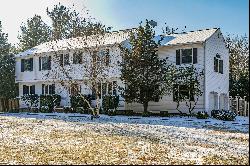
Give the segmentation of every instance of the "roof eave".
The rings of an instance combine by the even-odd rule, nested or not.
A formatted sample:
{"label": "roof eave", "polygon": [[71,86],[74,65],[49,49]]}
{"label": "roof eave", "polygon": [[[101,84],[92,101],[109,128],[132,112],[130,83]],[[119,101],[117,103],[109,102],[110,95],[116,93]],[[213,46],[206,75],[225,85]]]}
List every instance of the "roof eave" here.
{"label": "roof eave", "polygon": [[189,45],[198,44],[202,44],[206,41],[196,41],[198,42],[193,42],[181,43],[171,44],[158,46],[161,47],[173,47],[178,46]]}

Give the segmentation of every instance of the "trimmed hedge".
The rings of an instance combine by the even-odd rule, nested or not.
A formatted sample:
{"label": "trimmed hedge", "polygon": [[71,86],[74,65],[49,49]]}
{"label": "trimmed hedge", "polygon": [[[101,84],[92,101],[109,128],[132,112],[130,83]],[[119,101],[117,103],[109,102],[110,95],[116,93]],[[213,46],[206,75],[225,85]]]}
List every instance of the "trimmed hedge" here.
{"label": "trimmed hedge", "polygon": [[111,109],[114,110],[112,109],[116,110],[118,106],[119,102],[119,96],[107,95],[103,97],[102,104],[103,112],[107,114],[109,114],[108,111],[109,110]]}
{"label": "trimmed hedge", "polygon": [[211,112],[211,116],[217,119],[227,121],[234,121],[237,115],[233,112],[228,110],[212,110]]}
{"label": "trimmed hedge", "polygon": [[76,110],[78,107],[82,107],[85,111],[86,110],[89,108],[87,103],[84,99],[84,98],[87,99],[88,102],[91,103],[91,98],[93,97],[89,94],[90,95],[81,95],[77,94],[79,95],[70,96],[71,107],[76,111]]}
{"label": "trimmed hedge", "polygon": [[196,115],[196,118],[199,119],[206,119],[210,116],[206,113],[208,112],[203,112],[199,111]]}
{"label": "trimmed hedge", "polygon": [[21,95],[21,100],[25,102],[25,104],[29,107],[37,107],[38,105],[39,100],[39,96],[36,94],[27,94],[22,96]]}
{"label": "trimmed hedge", "polygon": [[169,117],[169,115],[168,111],[160,111],[160,116],[163,117]]}
{"label": "trimmed hedge", "polygon": [[144,112],[140,115],[143,117],[150,117],[151,113],[147,111],[148,112]]}
{"label": "trimmed hedge", "polygon": [[54,107],[56,106],[60,106],[61,98],[61,96],[56,94],[52,95],[40,95],[40,111],[43,112],[53,112]]}

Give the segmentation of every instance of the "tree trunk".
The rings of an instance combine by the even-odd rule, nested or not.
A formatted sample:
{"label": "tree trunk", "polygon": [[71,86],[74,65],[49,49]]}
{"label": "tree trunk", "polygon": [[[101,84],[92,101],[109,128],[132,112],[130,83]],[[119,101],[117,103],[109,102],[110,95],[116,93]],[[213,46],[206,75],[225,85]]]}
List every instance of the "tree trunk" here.
{"label": "tree trunk", "polygon": [[148,102],[145,102],[143,105],[144,109],[144,113],[145,113],[149,112],[147,111],[148,107]]}
{"label": "tree trunk", "polygon": [[179,110],[180,114],[183,114],[181,110],[180,112],[179,105],[180,107],[180,102],[178,100],[177,104],[177,108],[176,108],[178,112]]}

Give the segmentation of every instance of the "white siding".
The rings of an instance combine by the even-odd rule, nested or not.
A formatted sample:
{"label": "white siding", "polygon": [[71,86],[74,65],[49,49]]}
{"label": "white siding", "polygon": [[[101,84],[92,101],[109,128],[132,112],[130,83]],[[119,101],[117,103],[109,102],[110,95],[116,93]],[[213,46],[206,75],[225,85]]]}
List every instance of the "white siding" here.
{"label": "white siding", "polygon": [[[203,44],[195,44],[191,45],[180,46],[170,47],[161,47],[158,52],[160,58],[164,58],[168,57],[168,59],[171,63],[175,65],[176,61],[176,50],[178,49],[193,48],[197,48],[197,64],[194,64],[195,67],[200,69],[204,69],[204,49],[202,45]],[[173,102],[173,96],[172,94],[167,96],[166,95],[162,97],[162,99],[158,102],[150,102],[149,105],[148,110],[152,112],[167,111],[170,113],[179,113],[176,109],[177,105],[176,102]],[[132,103],[130,104],[126,104],[126,109],[131,109],[138,112],[142,112],[143,110],[143,105],[141,104],[136,103]],[[195,112],[204,110],[204,95],[200,96],[194,111]],[[180,105],[180,110],[187,113],[188,112],[188,108],[185,103],[186,102],[181,102]],[[202,81],[201,84],[201,88],[204,89],[204,81]],[[183,66],[183,65],[184,64],[180,65]]]}
{"label": "white siding", "polygon": [[[224,42],[221,34],[219,38],[217,37],[221,30],[217,30],[204,44],[188,44],[176,46],[163,46],[159,48],[159,54],[160,58],[168,57],[168,60],[174,64],[176,60],[176,50],[183,48],[197,48],[198,54],[197,59],[198,63],[194,65],[201,69],[205,68],[205,79],[202,83],[202,87],[204,90],[204,94],[200,97],[196,107],[195,112],[206,109],[205,110],[209,112],[209,104],[213,103],[209,98],[210,92],[218,92],[218,101],[221,94],[228,96],[229,86],[229,54]],[[68,89],[55,80],[55,78],[60,78],[60,80],[64,79],[63,76],[62,68],[54,63],[55,57],[50,53],[40,53],[42,54],[31,55],[24,57],[27,58],[33,57],[34,59],[33,65],[34,67],[32,72],[29,71],[21,72],[21,57],[16,57],[16,80],[19,84],[19,93],[22,97],[22,85],[36,85],[36,94],[41,94],[42,83],[51,82],[51,81],[55,82],[56,89],[56,93],[61,95],[62,97],[61,105],[70,105],[70,101]],[[108,73],[106,79],[110,81],[116,80],[119,86],[124,87],[123,83],[120,79],[121,72],[118,63],[122,61],[119,48],[115,46],[116,47],[109,48],[111,61]],[[178,112],[176,109],[176,104],[173,100],[173,95],[166,96],[165,94],[159,102],[149,102],[149,111],[155,112],[164,111],[168,111],[171,113]],[[73,79],[77,79],[79,84],[82,86],[82,94],[91,94],[90,88],[84,85],[81,81],[84,77],[85,70],[84,65],[76,64],[71,65],[71,72],[68,73]],[[52,60],[51,64],[52,70],[48,71],[39,71],[39,56],[52,56]],[[214,72],[214,57],[218,52],[223,60],[223,74]],[[124,104],[124,99],[121,98],[121,101],[119,109],[132,109],[139,112],[143,111],[143,105],[136,103],[128,104]],[[70,57],[70,63],[72,63],[74,50],[67,50],[69,51],[57,52],[57,55],[64,53],[64,54],[69,53]],[[185,103],[181,103],[180,109],[185,110],[182,112],[187,112],[187,107]],[[90,57],[87,52],[84,52],[82,56],[88,59],[87,63],[90,63]],[[45,76],[50,71],[49,78]],[[223,104],[217,104],[218,106]]]}
{"label": "white siding", "polygon": [[[205,91],[205,105],[206,110],[210,113],[209,106],[209,102],[214,102],[209,99],[209,93],[215,91],[213,92],[217,92],[219,96],[223,93],[227,95],[228,97],[229,91],[229,54],[228,49],[227,49],[222,35],[221,34],[220,30],[217,30],[215,34],[214,34],[206,41],[205,50],[205,63],[206,61],[205,70],[205,82],[206,86]],[[218,52],[221,56],[222,61],[223,59],[223,74],[214,71],[214,58]]]}

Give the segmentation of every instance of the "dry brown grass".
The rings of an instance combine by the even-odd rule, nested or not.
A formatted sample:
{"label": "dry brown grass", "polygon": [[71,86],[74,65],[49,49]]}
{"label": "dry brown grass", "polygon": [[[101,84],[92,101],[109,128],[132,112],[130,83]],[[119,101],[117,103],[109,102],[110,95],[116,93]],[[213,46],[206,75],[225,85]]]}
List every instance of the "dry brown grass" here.
{"label": "dry brown grass", "polygon": [[[58,120],[40,120],[19,118],[7,117],[0,117],[0,164],[7,164],[172,164],[197,164],[197,161],[191,158],[182,157],[185,152],[183,145],[174,144],[175,140],[173,140],[173,144],[161,143],[138,137],[117,135],[115,134],[105,134],[88,129],[88,124],[80,125],[70,122],[65,122]],[[248,164],[248,156],[236,156],[224,157],[212,155],[202,156],[201,164]],[[200,143],[194,143],[193,145],[187,144],[187,146],[193,146],[205,148],[213,148],[215,145]],[[239,141],[245,141],[245,139],[240,138]]]}

